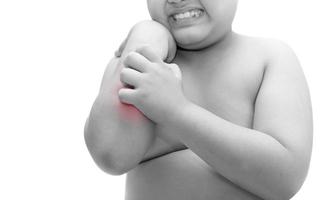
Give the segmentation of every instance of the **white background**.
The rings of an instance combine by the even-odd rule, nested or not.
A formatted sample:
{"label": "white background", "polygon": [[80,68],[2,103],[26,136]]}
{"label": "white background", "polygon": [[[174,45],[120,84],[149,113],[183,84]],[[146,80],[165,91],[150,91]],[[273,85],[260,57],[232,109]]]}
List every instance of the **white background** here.
{"label": "white background", "polygon": [[[83,138],[83,126],[94,99],[97,94],[104,69],[110,58],[133,24],[140,20],[149,18],[145,0],[120,0],[116,1],[102,0],[25,0],[0,0],[0,138],[0,199],[8,200],[15,199],[56,199],[93,199],[97,200],[110,199],[122,200],[124,193],[124,176],[111,176],[100,171],[95,165],[87,151]],[[323,102],[322,88],[323,82],[322,73],[323,61],[322,63],[323,32],[321,19],[323,19],[322,8],[317,0],[241,0],[234,25],[234,30],[243,34],[281,39],[289,44],[296,52],[301,62],[311,90],[315,124],[313,153],[310,171],[301,191],[295,196],[294,200],[315,199],[320,198],[323,163],[321,154],[323,150],[322,125],[323,111],[321,102]]]}

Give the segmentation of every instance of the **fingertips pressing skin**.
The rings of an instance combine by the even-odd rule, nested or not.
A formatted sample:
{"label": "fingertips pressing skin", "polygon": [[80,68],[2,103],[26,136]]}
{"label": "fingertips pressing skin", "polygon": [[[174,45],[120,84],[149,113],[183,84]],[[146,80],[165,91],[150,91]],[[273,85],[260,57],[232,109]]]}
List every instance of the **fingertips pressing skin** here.
{"label": "fingertips pressing skin", "polygon": [[122,103],[131,104],[135,103],[134,102],[135,94],[136,91],[134,89],[128,88],[121,88],[120,90],[119,88],[118,94],[119,98]]}
{"label": "fingertips pressing skin", "polygon": [[117,110],[121,117],[126,120],[136,122],[144,120],[145,117],[139,109],[138,109],[133,105],[132,104],[132,99],[133,99],[135,94],[135,90],[129,88],[125,88],[121,86],[119,86],[116,91],[118,92],[119,102],[117,105]]}
{"label": "fingertips pressing skin", "polygon": [[122,118],[130,121],[134,121],[134,122],[143,120],[145,117],[141,112],[140,110],[139,110],[134,106],[130,104],[120,103],[118,106],[118,111]]}

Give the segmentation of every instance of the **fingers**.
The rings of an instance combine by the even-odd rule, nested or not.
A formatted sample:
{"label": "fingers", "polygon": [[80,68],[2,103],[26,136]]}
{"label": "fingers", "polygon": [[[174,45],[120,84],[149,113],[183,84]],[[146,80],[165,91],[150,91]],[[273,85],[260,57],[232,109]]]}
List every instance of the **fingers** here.
{"label": "fingers", "polygon": [[124,63],[125,67],[129,67],[134,69],[138,71],[139,72],[146,72],[148,67],[150,63],[148,59],[136,52],[130,52],[126,58],[125,57]]}
{"label": "fingers", "polygon": [[139,72],[133,69],[129,68],[123,68],[120,73],[120,81],[125,84],[130,85],[136,88],[137,86],[138,88],[139,84],[142,74]]}
{"label": "fingers", "polygon": [[150,46],[146,45],[144,46],[139,48],[135,51],[139,53],[149,60],[150,62],[154,62],[159,63],[157,62],[162,62],[162,61],[161,57],[156,54],[156,53]]}
{"label": "fingers", "polygon": [[151,67],[151,63],[161,63],[163,62],[161,58],[157,55],[151,47],[147,45],[144,46],[139,48],[134,52],[130,52],[126,57],[124,60],[124,65],[127,67],[129,67],[134,69],[140,72],[147,72],[150,68]]}
{"label": "fingers", "polygon": [[130,104],[134,104],[134,102],[136,94],[137,91],[133,89],[127,88],[121,88],[118,93],[119,98],[122,103]]}

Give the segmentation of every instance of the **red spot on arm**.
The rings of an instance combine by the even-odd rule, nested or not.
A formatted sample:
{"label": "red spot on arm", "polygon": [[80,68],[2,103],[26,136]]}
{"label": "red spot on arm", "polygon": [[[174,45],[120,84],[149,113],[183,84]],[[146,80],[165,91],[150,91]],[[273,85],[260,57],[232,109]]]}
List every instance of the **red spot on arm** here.
{"label": "red spot on arm", "polygon": [[141,112],[141,111],[136,108],[135,106],[128,104],[127,104],[120,102],[118,106],[118,110],[121,116],[125,119],[132,121],[139,121],[143,120],[144,116]]}
{"label": "red spot on arm", "polygon": [[122,117],[122,118],[127,120],[136,122],[137,121],[142,121],[145,117],[141,111],[134,106],[130,104],[122,103],[119,98],[118,96],[118,92],[121,88],[125,87],[121,84],[116,88],[117,104],[117,109],[119,113]]}

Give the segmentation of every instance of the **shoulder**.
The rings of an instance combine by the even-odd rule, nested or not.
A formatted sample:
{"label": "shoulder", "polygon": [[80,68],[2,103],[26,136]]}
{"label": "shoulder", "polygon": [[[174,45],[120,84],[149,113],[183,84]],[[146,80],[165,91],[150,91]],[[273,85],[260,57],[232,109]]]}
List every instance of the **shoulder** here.
{"label": "shoulder", "polygon": [[241,41],[247,44],[251,45],[256,48],[260,48],[264,50],[274,50],[288,48],[290,49],[289,45],[285,42],[281,40],[272,38],[261,37],[251,36],[240,34],[236,34],[237,36],[240,40]]}
{"label": "shoulder", "polygon": [[242,43],[245,45],[243,46],[249,46],[246,48],[250,48],[264,59],[265,62],[268,66],[280,61],[285,60],[292,60],[296,61],[298,60],[296,55],[294,51],[290,46],[290,45],[283,41],[276,39],[269,38],[255,37],[240,35]]}
{"label": "shoulder", "polygon": [[267,71],[267,72],[271,71],[274,73],[280,73],[284,72],[290,75],[297,73],[298,74],[303,74],[299,60],[296,55],[293,49],[287,43],[277,39],[266,38],[245,36],[243,35],[239,35],[240,39],[243,49],[245,49],[251,53],[253,57],[257,57],[263,64],[264,68],[264,72]]}

